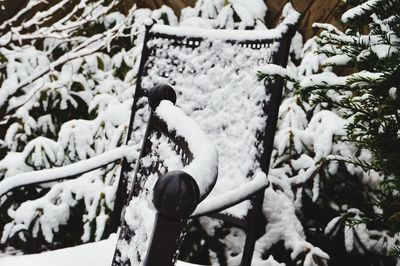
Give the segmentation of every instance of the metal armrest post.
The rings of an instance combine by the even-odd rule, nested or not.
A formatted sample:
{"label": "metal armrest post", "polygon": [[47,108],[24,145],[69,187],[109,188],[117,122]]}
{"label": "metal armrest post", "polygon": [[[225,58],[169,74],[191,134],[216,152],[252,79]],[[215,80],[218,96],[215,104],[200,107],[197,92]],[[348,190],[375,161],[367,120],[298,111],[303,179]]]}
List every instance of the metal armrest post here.
{"label": "metal armrest post", "polygon": [[154,188],[153,202],[157,211],[155,223],[152,236],[144,264],[146,266],[173,266],[177,259],[179,252],[179,248],[183,234],[183,230],[191,213],[195,210],[199,201],[200,197],[199,189],[195,180],[188,174],[182,171],[172,171],[160,177]]}
{"label": "metal armrest post", "polygon": [[[198,205],[200,198],[200,193],[196,181],[188,174],[182,171],[171,171],[161,176],[154,187],[153,194],[153,202],[157,212],[151,240],[147,253],[144,266],[173,266],[177,259],[181,242],[183,231],[190,216]],[[168,100],[174,103],[176,102],[176,95],[174,90],[169,85],[163,84],[156,86],[150,91],[148,97],[150,107],[153,113],[162,100]]]}

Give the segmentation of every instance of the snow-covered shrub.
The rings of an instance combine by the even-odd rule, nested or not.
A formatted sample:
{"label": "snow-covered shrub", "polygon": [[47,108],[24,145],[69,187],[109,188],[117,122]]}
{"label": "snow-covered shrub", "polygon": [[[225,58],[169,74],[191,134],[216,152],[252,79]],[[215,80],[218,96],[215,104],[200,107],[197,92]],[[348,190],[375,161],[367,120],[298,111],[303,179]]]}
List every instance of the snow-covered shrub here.
{"label": "snow-covered shrub", "polygon": [[[121,8],[121,1],[90,1],[82,0],[70,5],[64,0],[52,2],[31,0],[14,16],[0,25],[0,181],[24,172],[62,166],[95,156],[120,145],[124,142],[130,115],[136,74],[138,69],[145,21],[151,18],[151,10],[138,10],[133,6],[128,10]],[[110,219],[120,167],[120,161],[102,168],[82,174],[75,179],[16,191],[0,199],[0,246],[12,246],[30,251],[52,248],[100,239],[108,236]],[[172,11],[165,7],[158,14],[162,15]],[[41,10],[33,14],[29,12],[32,8]]]}
{"label": "snow-covered shrub", "polygon": [[[318,52],[328,57],[322,64],[322,68],[332,67],[335,72],[328,75],[324,72],[312,75],[299,84],[303,95],[315,104],[322,104],[331,106],[339,109],[341,113],[348,121],[346,128],[348,140],[358,147],[370,151],[370,156],[357,158],[356,163],[366,170],[373,171],[379,171],[385,178],[369,204],[376,205],[373,212],[355,210],[353,223],[359,224],[351,230],[362,236],[357,248],[358,252],[370,251],[384,256],[392,250],[393,246],[399,245],[398,234],[400,230],[399,207],[399,190],[400,169],[398,159],[400,154],[399,121],[399,109],[398,92],[400,72],[400,43],[399,20],[400,2],[396,0],[387,1],[369,0],[345,12],[341,19],[347,28],[344,32],[328,24],[316,24],[315,26],[323,30],[319,37],[319,43]],[[355,241],[347,240],[346,247],[350,246]],[[398,254],[398,246],[393,249]],[[346,156],[341,160],[349,160]],[[364,29],[360,30],[363,25]]]}
{"label": "snow-covered shrub", "polygon": [[[396,265],[396,258],[389,255],[399,242],[398,230],[389,230],[396,228],[398,208],[395,207],[398,187],[395,174],[398,169],[398,127],[394,127],[399,108],[395,95],[398,77],[399,58],[398,53],[398,1],[368,1],[343,14],[342,20],[347,26],[346,31],[342,31],[329,24],[315,24],[323,30],[319,37],[308,41],[304,47],[303,61],[298,68],[297,75],[288,75],[284,70],[278,71],[268,65],[260,74],[261,78],[271,75],[280,75],[292,80],[294,87],[299,88],[300,96],[295,96],[290,105],[285,106],[285,100],[281,107],[283,112],[294,114],[280,121],[289,124],[289,133],[279,130],[276,136],[277,151],[275,161],[282,171],[276,175],[273,168],[270,175],[287,176],[293,181],[291,190],[295,192],[296,203],[308,240],[322,248],[330,255],[333,265],[345,264],[380,265]],[[280,140],[280,134],[287,134],[288,144],[284,145]],[[359,31],[361,25],[368,25],[369,29],[364,34]],[[384,224],[388,221],[392,224],[392,229]],[[383,190],[379,191],[379,184],[383,184]]]}
{"label": "snow-covered shrub", "polygon": [[228,1],[220,0],[198,0],[194,7],[187,7],[182,10],[182,14],[180,20],[180,26],[190,26],[208,28],[235,29],[265,29],[266,27],[264,22],[264,18],[267,10],[267,7],[264,1],[256,0],[232,0]]}

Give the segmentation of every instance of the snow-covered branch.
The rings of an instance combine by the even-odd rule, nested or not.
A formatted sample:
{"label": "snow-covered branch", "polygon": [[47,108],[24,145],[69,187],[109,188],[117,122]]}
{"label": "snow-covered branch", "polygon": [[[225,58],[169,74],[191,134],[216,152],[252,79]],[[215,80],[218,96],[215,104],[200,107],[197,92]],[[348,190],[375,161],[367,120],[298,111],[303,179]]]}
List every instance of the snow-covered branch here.
{"label": "snow-covered branch", "polygon": [[[8,104],[10,99],[23,88],[60,66],[75,59],[83,57],[97,52],[109,46],[111,41],[119,36],[123,35],[123,31],[127,28],[128,23],[132,18],[135,7],[133,7],[130,11],[128,16],[122,21],[111,28],[101,33],[92,36],[88,38],[81,38],[82,42],[68,52],[49,64],[49,65],[36,71],[21,81],[13,84],[4,88],[0,92],[0,107],[1,112],[0,120],[9,113],[10,109],[12,110]],[[105,9],[107,11],[112,7],[109,7]]]}
{"label": "snow-covered branch", "polygon": [[23,173],[7,178],[0,182],[0,197],[7,193],[11,190],[15,188],[31,184],[51,182],[64,179],[85,173],[90,171],[101,167],[118,160],[122,159],[126,156],[130,149],[128,146],[123,146],[104,152],[103,154],[95,156],[89,159],[81,161],[68,165],[60,167],[55,168]]}

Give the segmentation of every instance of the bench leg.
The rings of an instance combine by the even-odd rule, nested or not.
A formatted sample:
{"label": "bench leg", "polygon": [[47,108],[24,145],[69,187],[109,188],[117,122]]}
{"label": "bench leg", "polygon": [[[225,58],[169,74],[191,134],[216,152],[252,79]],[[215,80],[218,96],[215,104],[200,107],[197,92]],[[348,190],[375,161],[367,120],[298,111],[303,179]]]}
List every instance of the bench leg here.
{"label": "bench leg", "polygon": [[262,212],[262,208],[264,197],[264,189],[256,194],[252,202],[252,208],[248,213],[246,229],[246,238],[242,257],[240,266],[250,266],[251,264],[253,254],[256,240],[257,240],[259,236],[263,234],[263,230],[265,230],[265,226],[266,222],[263,216]]}
{"label": "bench leg", "polygon": [[180,221],[174,220],[162,215],[158,214],[156,216],[155,226],[153,230],[153,238],[149,247],[144,266],[171,266],[175,265],[177,258],[179,246],[179,241],[181,238],[181,234],[186,224],[186,221]]}

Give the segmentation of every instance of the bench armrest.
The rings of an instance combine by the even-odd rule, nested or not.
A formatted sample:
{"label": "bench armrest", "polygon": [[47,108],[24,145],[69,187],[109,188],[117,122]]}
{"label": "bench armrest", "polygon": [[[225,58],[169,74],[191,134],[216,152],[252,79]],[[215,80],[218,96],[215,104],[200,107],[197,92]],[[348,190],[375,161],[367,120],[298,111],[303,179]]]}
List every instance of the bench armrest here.
{"label": "bench armrest", "polygon": [[[148,92],[148,99],[151,112],[141,152],[135,173],[135,178],[141,170],[140,159],[150,153],[148,142],[153,134],[166,136],[168,141],[172,142],[176,153],[180,155],[184,167],[180,170],[169,171],[158,178],[154,186],[152,199],[154,206],[157,211],[149,245],[147,249],[144,265],[148,266],[173,265],[177,258],[179,247],[183,237],[183,232],[189,218],[198,205],[210,192],[216,183],[218,172],[218,154],[216,149],[199,125],[179,108],[175,106],[176,95],[172,87],[164,84],[156,86]],[[134,188],[133,193],[138,193],[138,189]],[[141,184],[141,181],[135,180],[136,184]],[[157,167],[150,171],[157,171]]]}

